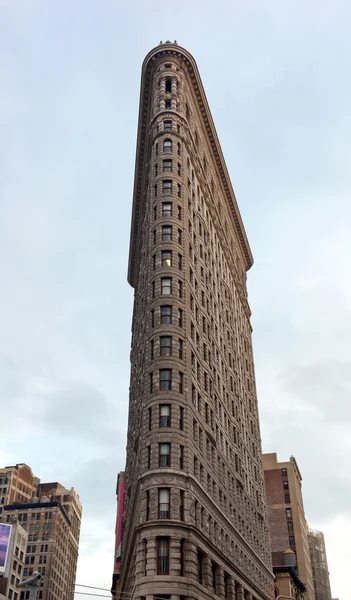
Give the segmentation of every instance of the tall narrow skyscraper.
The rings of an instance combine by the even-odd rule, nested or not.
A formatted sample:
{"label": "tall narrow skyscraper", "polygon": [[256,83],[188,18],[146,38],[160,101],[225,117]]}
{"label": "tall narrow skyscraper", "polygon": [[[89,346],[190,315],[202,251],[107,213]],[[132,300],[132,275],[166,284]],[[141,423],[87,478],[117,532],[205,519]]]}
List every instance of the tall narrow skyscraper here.
{"label": "tall narrow skyscraper", "polygon": [[250,317],[246,286],[246,272],[252,265],[252,256],[197,67],[191,55],[175,43],[165,42],[151,51],[143,62],[142,74],[128,280],[135,290],[132,336],[130,396],[120,583],[121,598],[212,598],[216,596],[230,600],[272,600],[273,580],[261,456],[261,446],[252,349]]}

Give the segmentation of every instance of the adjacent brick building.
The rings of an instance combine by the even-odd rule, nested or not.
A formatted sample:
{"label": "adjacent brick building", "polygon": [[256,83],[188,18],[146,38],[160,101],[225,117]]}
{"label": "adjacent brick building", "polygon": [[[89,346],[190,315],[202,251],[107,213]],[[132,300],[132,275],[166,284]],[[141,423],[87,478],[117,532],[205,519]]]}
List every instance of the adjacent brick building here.
{"label": "adjacent brick building", "polygon": [[[38,600],[73,600],[77,563],[82,509],[78,495],[73,488],[67,489],[57,482],[41,483],[39,478],[35,477],[30,468],[25,463],[0,469],[0,481],[2,480],[0,491],[4,500],[1,506],[0,521],[15,525],[20,524],[28,537],[23,568],[22,579],[28,577],[36,570],[42,574],[41,587],[38,591]],[[26,590],[18,590],[11,595],[6,595],[7,600],[23,600],[26,595]]]}
{"label": "adjacent brick building", "polygon": [[284,552],[291,547],[296,555],[297,564],[296,568],[299,578],[306,587],[306,600],[315,600],[311,563],[308,540],[308,527],[304,511],[301,482],[302,478],[294,456],[288,462],[278,462],[277,453],[263,454],[263,465],[266,490],[268,519],[271,539],[273,567],[278,567],[284,564]]}
{"label": "adjacent brick building", "polygon": [[135,598],[185,598],[227,598],[231,600],[271,600],[274,591],[261,456],[261,445],[246,277],[253,259],[197,67],[191,55],[175,43],[165,42],[150,52],[143,61],[128,280],[135,290],[132,332],[131,372],[120,591]]}

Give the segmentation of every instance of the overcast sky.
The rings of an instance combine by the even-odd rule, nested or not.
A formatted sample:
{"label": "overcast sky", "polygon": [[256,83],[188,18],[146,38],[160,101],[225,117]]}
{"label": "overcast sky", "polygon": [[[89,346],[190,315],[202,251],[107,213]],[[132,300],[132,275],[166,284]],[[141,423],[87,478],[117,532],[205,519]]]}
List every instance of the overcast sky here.
{"label": "overcast sky", "polygon": [[110,587],[113,559],[116,473],[124,467],[128,399],[130,333],[133,292],[126,282],[141,64],[145,54],[161,40],[175,39],[195,56],[256,262],[248,276],[264,452],[277,451],[281,461],[295,455],[302,473],[305,508],[310,527],[325,530],[333,596],[348,600],[351,524],[350,430],[351,418],[351,285],[350,281],[351,101],[350,95],[351,5],[347,0],[264,0],[178,0],[174,3],[155,0],[0,0],[0,392],[1,410],[0,465],[27,462],[42,480],[57,480],[78,490],[84,509],[77,583]]}

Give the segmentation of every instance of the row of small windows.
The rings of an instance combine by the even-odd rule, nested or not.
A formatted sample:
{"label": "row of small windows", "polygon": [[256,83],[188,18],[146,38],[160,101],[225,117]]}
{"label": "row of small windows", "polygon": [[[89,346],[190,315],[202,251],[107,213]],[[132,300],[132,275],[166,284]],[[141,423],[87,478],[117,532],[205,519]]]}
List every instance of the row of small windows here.
{"label": "row of small windows", "polygon": [[[158,387],[159,391],[172,391],[172,369],[159,369],[159,382]],[[178,392],[183,394],[184,388],[184,372],[178,372]],[[154,374],[150,372],[150,393],[155,392],[154,378]]]}
{"label": "row of small windows", "polygon": [[[161,305],[159,313],[159,323],[162,325],[170,325],[175,324],[179,326],[179,327],[183,327],[183,309],[177,309],[177,316],[176,320],[173,316],[173,305]],[[155,316],[155,309],[151,309],[151,327],[154,327],[156,323]]]}
{"label": "row of small windows", "polygon": [[[162,519],[169,519],[171,515],[170,512],[170,500],[172,492],[170,488],[158,488],[158,505],[157,518]],[[179,490],[179,507],[177,513],[174,517],[184,520],[184,490]],[[150,495],[149,491],[146,491],[146,520],[149,521],[150,519]]]}
{"label": "row of small windows", "polygon": [[[159,291],[161,295],[172,295],[174,286],[172,277],[161,277],[160,282]],[[177,285],[177,293],[179,298],[183,298],[183,282],[180,280],[178,280]],[[152,298],[156,298],[156,281],[151,282],[151,288]]]}
{"label": "row of small windows", "polygon": [[[173,163],[172,159],[166,159],[162,161],[162,172],[170,173],[173,172]],[[177,162],[177,175],[181,177],[181,163]],[[154,166],[155,172],[155,176],[158,176],[158,163],[155,163],[155,168]]]}
{"label": "row of small windows", "polygon": [[[171,443],[166,442],[164,443],[158,443],[158,467],[162,468],[171,466]],[[179,444],[178,465],[180,470],[184,470],[184,446]],[[151,467],[151,446],[147,446],[147,468],[150,469]]]}
{"label": "row of small windows", "polygon": [[[161,205],[161,216],[164,217],[172,217],[173,215],[173,206],[172,202],[163,202]],[[177,211],[177,216],[180,221],[182,218],[182,207],[178,204]],[[158,215],[158,206],[155,206],[153,210],[154,212],[154,220],[156,220]]]}
{"label": "row of small windows", "polygon": [[[169,242],[173,240],[173,230],[176,229],[171,226],[173,225],[163,225],[160,230],[161,232],[161,241],[164,242]],[[182,231],[179,227],[177,230],[177,236],[176,240],[179,245],[182,245]],[[157,231],[156,227],[153,231],[153,244],[155,245],[157,242]]]}
{"label": "row of small windows", "polygon": [[[158,407],[158,427],[171,427],[172,421],[172,404],[160,404]],[[181,432],[184,428],[184,408],[179,406],[178,420],[178,425]],[[152,421],[153,407],[149,407],[148,411],[149,431],[151,431],[152,427]]]}
{"label": "row of small windows", "polygon": [[[161,267],[171,267],[173,263],[173,252],[170,250],[163,250],[160,254],[160,263],[159,263]],[[183,260],[182,261],[182,256],[179,252],[178,254],[177,261],[177,265],[179,270],[182,270]],[[156,268],[156,262],[157,257],[155,253],[152,258],[153,262],[153,270],[157,269]]]}
{"label": "row of small windows", "polygon": [[[183,345],[184,345],[183,341],[180,337],[175,345],[172,336],[161,336],[159,339],[159,355],[162,357],[168,357],[172,356],[172,351],[174,355],[174,347],[176,344],[176,352],[179,359],[183,360]],[[150,344],[150,354],[152,360],[155,356],[155,341],[151,339]]]}
{"label": "row of small windows", "polygon": [[[162,195],[171,195],[173,192],[173,184],[172,180],[163,180],[162,183]],[[158,186],[157,182],[154,186],[154,197],[157,198],[158,194]],[[178,197],[181,197],[181,185],[177,183],[177,193]]]}
{"label": "row of small windows", "polygon": [[[164,153],[168,153],[172,152],[173,148],[173,144],[171,139],[167,138],[163,141],[162,148]],[[177,144],[177,155],[181,157],[181,145],[179,141]],[[155,145],[155,155],[158,156],[159,150],[159,145],[158,141]]]}

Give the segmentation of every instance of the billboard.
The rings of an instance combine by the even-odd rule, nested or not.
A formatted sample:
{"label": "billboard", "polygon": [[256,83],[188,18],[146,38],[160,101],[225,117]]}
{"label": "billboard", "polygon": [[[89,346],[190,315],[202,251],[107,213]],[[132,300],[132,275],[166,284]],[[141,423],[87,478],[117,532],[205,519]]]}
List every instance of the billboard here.
{"label": "billboard", "polygon": [[11,533],[12,525],[0,523],[0,573],[4,573],[5,571],[8,553]]}

